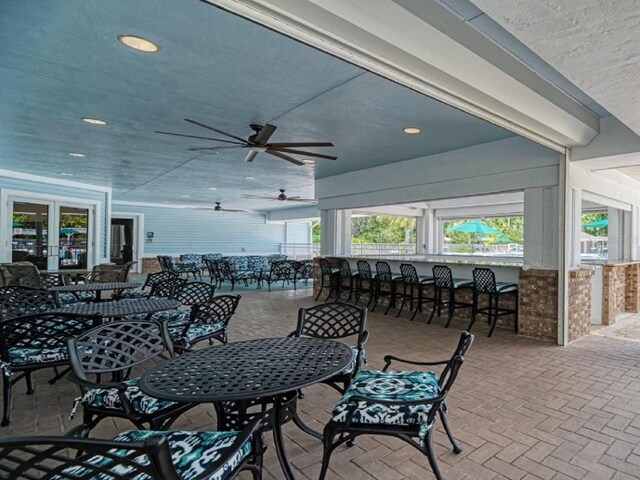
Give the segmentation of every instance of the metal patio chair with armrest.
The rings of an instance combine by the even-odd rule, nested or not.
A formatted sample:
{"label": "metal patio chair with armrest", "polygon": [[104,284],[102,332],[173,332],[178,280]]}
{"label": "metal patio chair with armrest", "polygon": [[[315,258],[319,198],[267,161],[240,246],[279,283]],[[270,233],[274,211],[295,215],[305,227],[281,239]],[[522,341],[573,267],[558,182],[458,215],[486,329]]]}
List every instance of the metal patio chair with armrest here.
{"label": "metal patio chair with armrest", "polygon": [[204,257],[203,260],[206,266],[210,279],[210,283],[220,289],[224,280],[224,276],[221,271],[220,264],[221,260]]}
{"label": "metal patio chair with armrest", "polygon": [[119,433],[113,440],[78,438],[85,425],[76,426],[67,436],[51,437],[42,436],[9,438],[0,440],[0,477],[7,480],[17,480],[41,478],[54,479],[162,480],[228,480],[236,477],[240,471],[247,470],[251,472],[254,480],[262,479],[262,456],[265,450],[260,431],[262,427],[261,420],[255,420],[241,431],[214,432],[178,431],[128,431]]}
{"label": "metal patio chair with armrest", "polygon": [[139,290],[133,289],[129,289],[118,292],[112,297],[115,299],[124,299],[147,298],[151,295],[151,291],[156,284],[166,280],[177,278],[176,274],[171,272],[161,271],[162,272],[149,273],[146,278],[144,283]]}
{"label": "metal patio chair with armrest", "polygon": [[339,300],[343,290],[348,290],[349,294],[346,300],[347,304],[356,291],[357,288],[359,272],[352,272],[350,264],[347,259],[340,259],[339,267],[337,292],[335,300]]}
{"label": "metal patio chair with armrest", "polygon": [[19,286],[14,286],[10,287],[2,287],[0,290],[0,320],[13,318],[30,314],[39,313],[54,310],[61,306],[56,295],[43,289]]}
{"label": "metal patio chair with armrest", "polygon": [[4,404],[2,426],[9,425],[12,391],[13,385],[25,378],[28,396],[34,392],[31,375],[34,371],[46,368],[53,368],[56,375],[48,382],[53,384],[67,372],[58,373],[57,367],[70,365],[65,341],[67,337],[81,334],[90,329],[99,325],[101,321],[100,315],[87,316],[59,313],[38,313],[4,320],[0,320],[0,370],[2,370]]}
{"label": "metal patio chair with armrest", "polygon": [[[462,452],[451,434],[445,418],[446,407],[444,402],[454,383],[465,357],[460,353],[467,351],[473,340],[473,336],[467,332],[462,332],[458,345],[454,354],[449,360],[440,362],[423,362],[401,359],[389,355],[385,357],[386,365],[384,371],[361,371],[354,378],[348,390],[333,410],[331,419],[325,427],[323,437],[324,450],[321,470],[319,479],[323,480],[327,472],[331,455],[335,448],[346,442],[352,442],[357,436],[366,434],[396,437],[410,444],[426,456],[437,480],[443,479],[433,451],[432,439],[436,418],[440,415],[448,435],[454,446],[454,453]],[[386,371],[393,360],[414,365],[427,366],[444,364],[445,368],[440,376],[430,371],[404,371],[392,372]]]}
{"label": "metal patio chair with armrest", "polygon": [[298,267],[296,271],[296,281],[304,281],[304,285],[307,287],[309,279],[313,279],[313,271],[314,269],[313,264],[313,260],[303,260],[298,262]]}
{"label": "metal patio chair with armrest", "polygon": [[169,326],[168,330],[171,337],[178,352],[191,349],[194,345],[207,339],[211,345],[214,339],[226,344],[228,340],[228,325],[238,306],[241,296],[239,295],[222,295],[213,298],[208,304],[197,304],[192,307],[188,323],[183,326]]}
{"label": "metal patio chair with armrest", "polygon": [[179,276],[183,273],[187,275],[192,274],[195,279],[199,271],[198,267],[192,262],[183,262],[175,261],[172,256],[164,255],[158,255],[157,258],[163,271],[167,271],[175,274]]}
{"label": "metal patio chair with armrest", "polygon": [[152,313],[146,318],[161,321],[167,321],[169,327],[182,326],[188,323],[194,306],[200,306],[207,305],[213,300],[215,291],[215,286],[206,282],[194,281],[183,284],[170,298],[180,301],[182,307],[191,307],[190,309],[182,308]]}
{"label": "metal patio chair with armrest", "polygon": [[[151,430],[166,430],[183,413],[196,405],[185,403],[178,403],[157,399],[144,394],[138,386],[139,377],[130,378],[133,368],[140,368],[156,359],[165,359],[174,356],[174,349],[168,333],[166,324],[153,321],[133,321],[125,320],[107,323],[74,338],[67,338],[67,345],[72,372],[66,377],[80,388],[81,396],[75,400],[71,415],[73,418],[76,408],[81,405],[83,409],[83,423],[87,425],[86,434],[102,420],[109,417],[115,417],[127,419],[140,429],[144,429],[147,423]],[[105,382],[104,377],[109,377],[110,382]],[[95,375],[95,381],[88,378]]]}
{"label": "metal patio chair with armrest", "polygon": [[296,291],[296,276],[299,266],[298,262],[291,260],[272,261],[270,270],[262,275],[261,280],[267,282],[268,286],[268,291],[271,292],[271,287],[272,283],[276,283],[282,280],[282,288],[284,288],[285,284],[293,283],[294,289]]}

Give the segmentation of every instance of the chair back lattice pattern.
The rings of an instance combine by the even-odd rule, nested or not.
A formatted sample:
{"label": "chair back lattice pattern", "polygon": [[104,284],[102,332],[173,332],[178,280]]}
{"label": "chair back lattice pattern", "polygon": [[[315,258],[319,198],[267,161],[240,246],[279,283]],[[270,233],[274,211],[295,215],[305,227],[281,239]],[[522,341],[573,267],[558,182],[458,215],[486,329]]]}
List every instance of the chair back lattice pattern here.
{"label": "chair back lattice pattern", "polygon": [[339,268],[340,272],[340,276],[348,278],[351,277],[352,272],[351,269],[349,261],[343,258],[340,262]]}
{"label": "chair back lattice pattern", "polygon": [[293,281],[296,279],[296,275],[298,268],[298,262],[290,260],[272,261],[270,272],[269,275],[269,280],[272,282],[281,280],[286,281]]}
{"label": "chair back lattice pattern", "polygon": [[144,291],[147,287],[151,288],[155,285],[165,280],[169,280],[177,278],[176,274],[171,272],[165,271],[160,271],[162,272],[149,273],[142,288]]}
{"label": "chair back lattice pattern", "polygon": [[202,259],[203,261],[207,259],[213,261],[218,261],[222,259],[223,257],[223,255],[219,253],[213,253],[209,254],[206,254],[202,255]]}
{"label": "chair back lattice pattern", "polygon": [[223,279],[223,277],[220,268],[220,260],[203,257],[203,260],[213,284],[214,283]]}
{"label": "chair back lattice pattern", "polygon": [[157,257],[156,257],[159,263],[161,269],[165,272],[173,272],[173,270],[167,263],[167,256],[158,255]]}
{"label": "chair back lattice pattern", "polygon": [[307,308],[300,308],[298,314],[298,322],[295,336],[305,336],[317,338],[338,339],[348,337],[354,335],[358,335],[358,342],[359,344],[365,331],[367,312],[366,308],[344,303],[336,302],[317,305]]}
{"label": "chair back lattice pattern", "polygon": [[208,304],[214,296],[215,286],[205,282],[197,281],[193,282],[185,283],[174,296],[176,300],[180,301],[182,305],[187,305]]}
{"label": "chair back lattice pattern", "polygon": [[474,288],[477,293],[496,293],[497,289],[496,281],[494,272],[490,269],[486,268],[475,268],[473,271]]}
{"label": "chair back lattice pattern", "polygon": [[325,258],[319,258],[319,263],[322,275],[331,275],[332,273],[332,269],[329,261]]}
{"label": "chair back lattice pattern", "polygon": [[91,283],[125,282],[132,265],[130,264],[117,265],[101,264],[93,267],[92,271],[87,277]]}
{"label": "chair back lattice pattern", "polygon": [[94,374],[98,375],[111,372],[117,372],[133,368],[165,353],[173,357],[173,346],[169,338],[166,322],[159,323],[152,321],[130,321],[126,320],[107,323],[86,332],[75,338],[68,338],[67,343],[69,355],[74,372],[78,377],[86,379],[86,374]]}
{"label": "chair back lattice pattern", "polygon": [[313,278],[313,272],[314,268],[313,264],[313,260],[303,260],[298,262],[297,279],[308,279]]}
{"label": "chair back lattice pattern", "polygon": [[447,266],[441,265],[434,265],[432,268],[435,286],[439,288],[453,288],[453,280],[452,273],[451,269]]}
{"label": "chair back lattice pattern", "polygon": [[129,480],[133,478],[142,478],[152,480],[180,480],[171,460],[171,455],[167,438],[162,436],[155,436],[139,442],[130,442],[62,437],[42,437],[23,437],[0,440],[0,478],[9,480],[60,479],[82,478],[87,479]]}
{"label": "chair back lattice pattern", "polygon": [[41,288],[48,289],[46,290],[56,287],[64,286],[65,284],[62,275],[55,273],[41,273],[40,278]]}
{"label": "chair back lattice pattern", "polygon": [[10,287],[11,290],[0,296],[0,319],[8,319],[35,313],[39,313],[56,309],[60,306],[54,294],[43,289],[27,287]]}
{"label": "chair back lattice pattern", "polygon": [[418,275],[415,266],[408,264],[400,264],[400,270],[403,278],[403,282],[407,284],[417,285],[420,283]]}
{"label": "chair back lattice pattern", "polygon": [[387,262],[377,261],[376,264],[376,276],[379,281],[387,282],[391,282],[393,279],[390,266]]}
{"label": "chair back lattice pattern", "polygon": [[101,318],[99,314],[91,316],[83,316],[75,314],[59,313],[39,313],[0,321],[0,352],[4,361],[9,361],[8,350],[13,348],[20,349],[52,349],[64,347],[66,338],[79,335],[94,327],[100,326]]}
{"label": "chair back lattice pattern", "polygon": [[212,324],[222,321],[227,325],[238,307],[241,295],[223,295],[221,296],[214,297],[210,303],[206,305],[198,305],[193,308],[191,314],[191,318],[194,322]]}
{"label": "chair back lattice pattern", "polygon": [[182,289],[187,283],[186,279],[173,276],[172,277],[160,281],[154,284],[150,292],[150,296],[162,297],[169,298],[174,298]]}
{"label": "chair back lattice pattern", "polygon": [[[438,383],[442,389],[449,383],[451,386],[457,374],[457,369],[462,363],[467,352],[474,340],[474,336],[467,331],[461,332],[459,341],[451,358],[443,370],[438,380]],[[458,361],[459,365],[455,368]]]}
{"label": "chair back lattice pattern", "polygon": [[370,280],[372,279],[372,273],[371,268],[368,261],[363,260],[359,260],[357,263],[357,267],[359,275],[361,279]]}

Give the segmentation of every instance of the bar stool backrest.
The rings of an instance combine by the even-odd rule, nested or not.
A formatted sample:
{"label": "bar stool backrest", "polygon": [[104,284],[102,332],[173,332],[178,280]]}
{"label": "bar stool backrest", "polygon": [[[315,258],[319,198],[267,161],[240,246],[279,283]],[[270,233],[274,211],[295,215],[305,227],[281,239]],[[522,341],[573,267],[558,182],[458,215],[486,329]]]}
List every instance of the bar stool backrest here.
{"label": "bar stool backrest", "polygon": [[340,275],[346,277],[350,277],[351,275],[351,269],[349,261],[343,258],[340,262]]}
{"label": "bar stool backrest", "polygon": [[497,289],[495,275],[493,271],[487,268],[476,268],[473,270],[474,288],[477,293],[496,293]]}
{"label": "bar stool backrest", "polygon": [[453,279],[451,270],[448,266],[442,265],[434,265],[432,269],[434,280],[435,286],[439,288],[453,288]]}
{"label": "bar stool backrest", "polygon": [[416,269],[413,265],[409,264],[401,264],[400,269],[404,282],[408,284],[412,284],[416,285],[419,284],[419,278]]}
{"label": "bar stool backrest", "polygon": [[391,282],[393,279],[390,266],[387,262],[378,261],[376,264],[376,271],[377,277],[379,281]]}
{"label": "bar stool backrest", "polygon": [[372,272],[370,266],[368,262],[364,260],[358,260],[357,265],[358,271],[361,279],[369,280],[372,279]]}
{"label": "bar stool backrest", "polygon": [[328,259],[324,258],[320,258],[319,261],[320,268],[323,275],[329,275],[333,272],[331,272],[331,267],[329,262]]}

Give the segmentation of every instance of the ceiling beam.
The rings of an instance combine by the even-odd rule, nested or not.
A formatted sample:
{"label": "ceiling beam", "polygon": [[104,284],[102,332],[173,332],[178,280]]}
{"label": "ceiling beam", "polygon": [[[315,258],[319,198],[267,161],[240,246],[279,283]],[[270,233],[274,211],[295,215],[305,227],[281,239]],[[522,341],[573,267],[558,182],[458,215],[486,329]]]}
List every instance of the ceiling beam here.
{"label": "ceiling beam", "polygon": [[[263,25],[481,118],[561,152],[567,146],[585,145],[595,137],[599,130],[598,117],[549,82],[548,88],[542,88],[538,77],[536,85],[493,65],[506,62],[508,54],[435,0],[321,0],[204,0],[210,3]],[[465,37],[452,38],[452,31],[465,30]],[[519,62],[512,56],[511,62]]]}

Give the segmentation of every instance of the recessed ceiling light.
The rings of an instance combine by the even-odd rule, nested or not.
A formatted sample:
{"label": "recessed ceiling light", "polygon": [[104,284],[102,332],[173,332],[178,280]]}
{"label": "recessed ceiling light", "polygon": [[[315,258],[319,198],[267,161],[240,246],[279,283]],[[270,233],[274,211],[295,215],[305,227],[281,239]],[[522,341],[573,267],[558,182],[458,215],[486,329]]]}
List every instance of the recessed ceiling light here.
{"label": "recessed ceiling light", "polygon": [[244,179],[247,180],[254,180],[257,178],[253,176],[245,176]]}
{"label": "recessed ceiling light", "polygon": [[87,117],[83,117],[82,120],[87,123],[94,125],[107,125],[107,122],[103,120],[92,118]]}
{"label": "recessed ceiling light", "polygon": [[417,134],[421,132],[421,129],[416,127],[407,127],[403,129],[403,132],[407,134]]}
{"label": "recessed ceiling light", "polygon": [[312,165],[315,164],[315,160],[311,159],[302,159],[302,162],[306,164]]}
{"label": "recessed ceiling light", "polygon": [[153,53],[159,51],[159,46],[156,44],[142,37],[129,35],[118,35],[118,40],[125,45],[133,49],[147,53]]}
{"label": "recessed ceiling light", "polygon": [[73,173],[63,172],[58,173],[62,176],[72,176],[74,175]]}
{"label": "recessed ceiling light", "polygon": [[182,198],[190,198],[190,195],[181,195]]}
{"label": "recessed ceiling light", "polygon": [[72,152],[68,154],[70,155],[68,156],[77,157],[86,157],[86,154],[74,152]]}
{"label": "recessed ceiling light", "polygon": [[217,190],[217,187],[209,187],[208,189],[209,191],[213,191]]}

